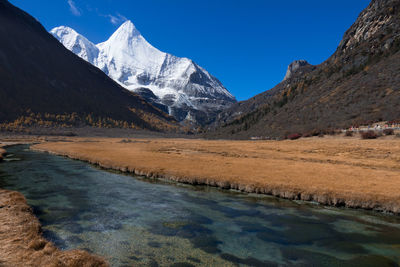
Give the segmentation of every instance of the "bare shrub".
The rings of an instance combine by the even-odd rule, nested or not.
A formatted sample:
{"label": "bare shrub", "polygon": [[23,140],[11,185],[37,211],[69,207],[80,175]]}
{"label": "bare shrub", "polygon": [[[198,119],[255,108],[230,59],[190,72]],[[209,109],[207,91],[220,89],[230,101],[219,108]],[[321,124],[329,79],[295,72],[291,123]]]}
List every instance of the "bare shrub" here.
{"label": "bare shrub", "polygon": [[384,135],[394,135],[394,130],[392,129],[384,129],[383,132]]}
{"label": "bare shrub", "polygon": [[291,140],[295,140],[301,138],[302,136],[302,134],[298,133],[294,133],[296,134],[292,134],[286,137]]}
{"label": "bare shrub", "polygon": [[323,133],[322,131],[317,129],[313,129],[312,131],[307,132],[302,135],[302,137],[309,137],[320,136],[322,134],[323,137]]}
{"label": "bare shrub", "polygon": [[341,133],[341,132],[340,130],[329,128],[331,129],[327,129],[323,132],[327,135],[336,135]]}
{"label": "bare shrub", "polygon": [[361,138],[364,139],[375,139],[379,137],[379,135],[374,131],[365,131],[367,132],[362,132],[361,134]]}
{"label": "bare shrub", "polygon": [[346,131],[345,134],[346,137],[352,137],[354,134],[354,132],[352,131]]}
{"label": "bare shrub", "polygon": [[130,143],[133,141],[129,139],[123,139],[118,142],[120,143]]}

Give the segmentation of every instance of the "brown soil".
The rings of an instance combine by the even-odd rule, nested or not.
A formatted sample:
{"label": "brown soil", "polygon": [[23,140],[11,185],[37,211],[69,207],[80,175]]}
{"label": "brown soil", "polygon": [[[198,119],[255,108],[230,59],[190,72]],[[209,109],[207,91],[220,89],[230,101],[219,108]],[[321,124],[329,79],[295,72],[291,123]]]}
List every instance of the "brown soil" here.
{"label": "brown soil", "polygon": [[127,139],[95,138],[89,139],[69,138],[68,142],[51,142],[35,145],[32,149],[45,151],[78,159],[109,168],[151,177],[164,178],[185,183],[215,186],[227,189],[235,189],[246,192],[267,194],[290,199],[298,199],[317,202],[328,205],[342,206],[400,213],[400,139],[388,138],[373,140],[362,140],[355,138],[316,138],[289,141],[215,141],[176,139]]}
{"label": "brown soil", "polygon": [[[34,216],[23,195],[18,192],[0,189],[0,266],[4,267],[13,266],[43,266],[60,267],[64,266],[77,267],[105,267],[110,265],[102,258],[98,256],[92,255],[85,251],[80,250],[62,251],[57,248],[50,242],[44,239],[41,234],[41,227],[38,219]],[[3,146],[0,142],[0,154],[5,153]]]}

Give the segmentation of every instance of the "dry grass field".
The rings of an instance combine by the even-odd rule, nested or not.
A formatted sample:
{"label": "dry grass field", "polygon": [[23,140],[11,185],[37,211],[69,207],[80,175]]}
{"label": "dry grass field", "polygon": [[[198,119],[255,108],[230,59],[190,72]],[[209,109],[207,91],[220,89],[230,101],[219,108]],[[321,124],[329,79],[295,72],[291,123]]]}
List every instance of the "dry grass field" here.
{"label": "dry grass field", "polygon": [[279,141],[217,141],[174,139],[127,139],[105,138],[67,138],[63,141],[42,143],[31,147],[36,150],[45,151],[82,160],[108,168],[150,177],[170,179],[178,182],[216,186],[227,189],[234,189],[246,192],[267,194],[290,199],[298,199],[317,202],[328,205],[370,209],[400,213],[400,138],[389,137],[375,140],[361,140],[357,138],[331,137],[321,138],[316,137],[306,139]]}

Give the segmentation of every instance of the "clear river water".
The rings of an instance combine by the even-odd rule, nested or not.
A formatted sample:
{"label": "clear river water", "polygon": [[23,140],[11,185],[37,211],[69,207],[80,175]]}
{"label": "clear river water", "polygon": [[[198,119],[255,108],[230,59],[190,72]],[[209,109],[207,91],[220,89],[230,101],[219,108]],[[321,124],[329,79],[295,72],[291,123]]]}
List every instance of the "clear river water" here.
{"label": "clear river water", "polygon": [[329,207],[314,204],[289,201],[270,197],[226,191],[208,187],[191,186],[131,176],[99,169],[88,164],[44,153],[30,151],[28,146],[15,146],[7,149],[9,153],[4,162],[0,164],[0,187],[18,191],[24,194],[43,226],[44,236],[62,249],[83,249],[104,256],[114,266],[396,266],[400,263],[400,217],[372,212]]}

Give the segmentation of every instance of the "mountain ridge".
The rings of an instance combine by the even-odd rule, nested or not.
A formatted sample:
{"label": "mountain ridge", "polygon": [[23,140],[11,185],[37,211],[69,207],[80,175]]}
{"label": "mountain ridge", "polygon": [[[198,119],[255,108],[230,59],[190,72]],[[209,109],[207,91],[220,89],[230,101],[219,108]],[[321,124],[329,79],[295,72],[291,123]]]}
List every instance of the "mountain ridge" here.
{"label": "mountain ridge", "polygon": [[179,129],[174,119],[146,102],[139,96],[123,88],[98,69],[80,58],[68,50],[51,35],[45,29],[39,22],[27,13],[9,3],[5,0],[0,0],[0,34],[7,37],[0,42],[0,118],[1,128],[12,129],[16,127],[38,123],[44,126],[49,127],[56,125],[78,126],[82,125],[133,128],[158,130]]}
{"label": "mountain ridge", "polygon": [[[226,89],[219,80],[210,74],[204,69],[188,58],[180,58],[168,53],[162,52],[148,43],[132,22],[128,20],[121,25],[107,40],[96,45],[92,43],[87,44],[86,38],[70,28],[62,26],[53,29],[49,32],[70,50],[100,69],[124,87],[131,91],[143,88],[150,89],[158,99],[146,99],[154,104],[164,105],[168,112],[179,121],[184,121],[188,115],[194,117],[200,125],[212,120],[218,112],[236,102],[235,98]],[[97,55],[97,57],[91,57],[86,55]]]}
{"label": "mountain ridge", "polygon": [[336,128],[344,128],[365,123],[382,120],[400,120],[400,109],[397,104],[400,100],[400,1],[394,0],[372,0],[368,6],[361,13],[353,25],[345,33],[335,52],[324,62],[306,71],[283,81],[273,88],[245,101],[237,103],[220,113],[214,126],[206,135],[210,137],[248,138],[252,136],[263,136],[267,138],[283,137],[292,133],[300,133],[304,134],[321,132]]}

